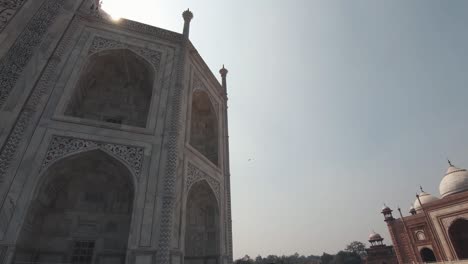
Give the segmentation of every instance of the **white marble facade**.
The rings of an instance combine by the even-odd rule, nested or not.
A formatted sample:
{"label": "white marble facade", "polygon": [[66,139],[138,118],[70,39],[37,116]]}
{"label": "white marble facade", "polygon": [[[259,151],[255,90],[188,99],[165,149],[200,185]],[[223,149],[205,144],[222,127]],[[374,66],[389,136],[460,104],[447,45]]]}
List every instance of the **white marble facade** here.
{"label": "white marble facade", "polygon": [[226,264],[232,262],[232,241],[226,81],[227,70],[221,69],[221,84],[208,68],[189,39],[190,11],[183,12],[184,28],[181,34],[127,20],[113,21],[91,0],[0,0],[0,263],[117,263]]}

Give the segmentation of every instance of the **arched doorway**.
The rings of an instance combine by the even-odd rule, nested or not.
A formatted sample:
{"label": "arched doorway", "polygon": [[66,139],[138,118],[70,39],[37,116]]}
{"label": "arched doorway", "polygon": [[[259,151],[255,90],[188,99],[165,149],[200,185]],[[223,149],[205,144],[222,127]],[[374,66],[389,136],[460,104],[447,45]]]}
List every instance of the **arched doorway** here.
{"label": "arched doorway", "polygon": [[142,127],[146,126],[147,117],[151,99],[154,76],[154,71],[151,65],[144,59],[130,50],[126,49],[117,49],[113,50],[106,50],[92,55],[89,59],[81,74],[80,79],[65,112],[66,115],[105,122],[121,124]]}
{"label": "arched doorway", "polygon": [[449,233],[450,239],[458,257],[458,259],[468,259],[468,220],[464,219],[457,219],[457,220],[453,222],[451,226],[449,228]]}
{"label": "arched doorway", "polygon": [[186,211],[185,236],[185,264],[215,264],[219,262],[220,251],[219,247],[220,243],[220,235],[219,212],[217,200],[209,184],[205,181],[201,181],[192,185],[187,198]]}
{"label": "arched doorway", "polygon": [[216,165],[218,165],[218,122],[215,110],[207,93],[203,91],[197,90],[192,94],[192,103],[191,122],[190,145],[200,152],[202,154],[209,160]]}
{"label": "arched doorway", "polygon": [[434,253],[431,249],[427,248],[422,248],[420,252],[422,261],[427,263],[431,262],[435,262],[437,261]]}
{"label": "arched doorway", "polygon": [[41,178],[40,183],[31,203],[17,243],[15,262],[54,263],[88,264],[101,263],[112,263],[121,264],[125,262],[134,196],[134,189],[130,172],[122,163],[101,150],[94,150],[74,155],[58,161],[48,168]]}

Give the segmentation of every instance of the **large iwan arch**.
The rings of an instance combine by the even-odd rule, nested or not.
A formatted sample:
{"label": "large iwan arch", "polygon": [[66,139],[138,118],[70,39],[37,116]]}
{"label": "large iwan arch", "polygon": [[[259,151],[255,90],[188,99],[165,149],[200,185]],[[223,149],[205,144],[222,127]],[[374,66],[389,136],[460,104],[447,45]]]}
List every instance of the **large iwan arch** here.
{"label": "large iwan arch", "polygon": [[217,199],[210,186],[204,179],[193,184],[190,189],[187,197],[186,204],[185,231],[185,245],[184,264],[215,264],[219,263],[220,255],[220,214]]}
{"label": "large iwan arch", "polygon": [[99,52],[90,56],[87,63],[83,69],[81,75],[74,92],[65,112],[65,114],[70,116],[100,121],[127,125],[132,126],[145,127],[151,100],[152,90],[154,79],[154,70],[150,63],[129,49],[114,49]]}
{"label": "large iwan arch", "polygon": [[449,233],[450,239],[455,250],[457,255],[458,259],[468,259],[468,220],[464,219],[461,218],[454,221],[449,228]]}
{"label": "large iwan arch", "polygon": [[42,174],[32,200],[18,240],[15,262],[88,264],[95,263],[112,263],[121,264],[125,263],[130,226],[131,222],[134,197],[134,186],[131,172],[119,161],[102,150],[96,149],[69,156],[55,162]]}

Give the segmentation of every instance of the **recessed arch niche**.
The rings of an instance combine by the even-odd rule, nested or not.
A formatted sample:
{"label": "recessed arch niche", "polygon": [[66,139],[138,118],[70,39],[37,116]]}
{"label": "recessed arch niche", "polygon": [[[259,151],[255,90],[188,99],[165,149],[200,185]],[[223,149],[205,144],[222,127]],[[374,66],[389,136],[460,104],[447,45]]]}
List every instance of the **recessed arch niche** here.
{"label": "recessed arch niche", "polygon": [[450,226],[448,230],[451,242],[456,252],[458,259],[468,259],[468,220],[460,218],[460,219],[455,220]]}
{"label": "recessed arch niche", "polygon": [[80,78],[76,86],[72,97],[69,102],[65,111],[65,115],[81,118],[140,127],[145,127],[151,100],[153,83],[155,78],[154,70],[150,63],[140,56],[128,49],[114,49],[110,50],[105,50],[91,55],[81,73]]}
{"label": "recessed arch niche", "polygon": [[215,110],[208,94],[204,91],[200,90],[195,90],[192,95],[191,121],[190,140],[190,145],[203,155],[209,160],[216,165],[218,165],[218,119]]}
{"label": "recessed arch niche", "polygon": [[207,181],[202,180],[193,184],[190,189],[187,197],[186,204],[185,231],[185,250],[184,259],[186,264],[202,264],[206,263],[215,264],[219,262],[220,250],[220,220],[218,204],[216,197]]}
{"label": "recessed arch niche", "polygon": [[434,252],[430,249],[425,247],[420,250],[420,253],[422,261],[426,263],[435,262],[437,261]]}
{"label": "recessed arch niche", "polygon": [[41,176],[37,190],[34,194],[18,239],[15,261],[33,263],[70,263],[75,264],[110,263],[121,264],[125,263],[134,197],[134,191],[133,176],[126,166],[118,160],[102,150],[96,149],[72,155],[57,161],[48,167]]}

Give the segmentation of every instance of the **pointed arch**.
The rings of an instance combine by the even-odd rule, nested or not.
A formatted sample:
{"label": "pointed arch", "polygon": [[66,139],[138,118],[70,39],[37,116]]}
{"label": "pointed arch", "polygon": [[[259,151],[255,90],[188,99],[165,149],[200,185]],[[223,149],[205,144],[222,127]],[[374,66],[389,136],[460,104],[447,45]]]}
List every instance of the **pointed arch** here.
{"label": "pointed arch", "polygon": [[91,55],[81,73],[80,78],[75,89],[74,94],[65,111],[65,115],[105,122],[114,123],[132,126],[146,127],[146,123],[152,95],[152,89],[155,77],[155,71],[152,65],[145,59],[131,50],[126,48],[120,49],[111,49],[98,52]]}
{"label": "pointed arch", "polygon": [[218,120],[215,109],[208,94],[204,91],[200,89],[196,89],[192,94],[192,100],[190,132],[190,145],[203,155],[214,164],[218,166],[218,151],[219,145]]}
{"label": "pointed arch", "polygon": [[456,253],[459,260],[468,259],[468,220],[463,218],[459,218],[453,221],[448,230],[450,240]]}
{"label": "pointed arch", "polygon": [[201,92],[206,94],[213,108],[214,113],[217,119],[219,118],[219,114],[217,110],[218,108],[218,104],[212,94],[209,93],[207,89],[203,86],[199,87],[194,87],[192,93]]}
{"label": "pointed arch", "polygon": [[207,178],[211,176],[206,176],[206,178],[199,178],[189,185],[187,189],[189,190],[191,189],[193,185],[203,182],[207,184],[215,198],[219,206],[221,202],[221,200],[220,202],[219,191],[220,191],[219,188],[220,188],[219,183],[213,180],[209,180],[209,178]]}
{"label": "pointed arch", "polygon": [[220,212],[218,203],[211,186],[206,180],[201,180],[194,183],[190,188],[187,196],[186,203],[185,232],[185,236],[184,257],[185,263],[218,263],[220,256]]}
{"label": "pointed arch", "polygon": [[131,172],[125,164],[101,149],[94,149],[69,155],[54,162],[40,175],[28,211],[26,219],[23,224],[17,244],[17,252],[15,261],[36,262],[97,263],[110,260],[114,263],[125,263],[128,239],[134,204],[135,188],[135,182]]}
{"label": "pointed arch", "polygon": [[420,252],[421,258],[423,262],[428,263],[433,262],[437,262],[434,252],[430,249],[426,247],[425,247],[420,250]]}
{"label": "pointed arch", "polygon": [[[109,155],[124,163],[134,176],[136,181],[141,173],[144,151],[143,147],[124,145],[107,142],[103,142],[80,138],[55,135],[50,140],[48,149],[43,161],[41,171],[42,171],[58,160],[72,155],[97,149],[107,153]],[[135,186],[137,186],[136,182],[135,180]]]}
{"label": "pointed arch", "polygon": [[132,185],[131,184],[132,189],[136,190],[138,179],[133,168],[129,166],[129,164],[120,157],[109,151],[98,146],[92,146],[94,147],[85,148],[77,150],[73,152],[68,153],[56,159],[51,163],[41,169],[41,172],[38,178],[38,184],[36,186],[33,197],[34,198],[41,189],[41,187],[45,185],[49,175],[51,171],[56,170],[71,161],[85,157],[100,157],[100,162],[109,162],[114,164],[119,167],[119,169],[127,174]]}
{"label": "pointed arch", "polygon": [[194,183],[204,180],[205,180],[212,190],[219,204],[221,204],[220,197],[221,188],[220,185],[219,181],[206,173],[190,162],[188,162],[187,167],[187,172],[185,182],[185,192],[188,193]]}

